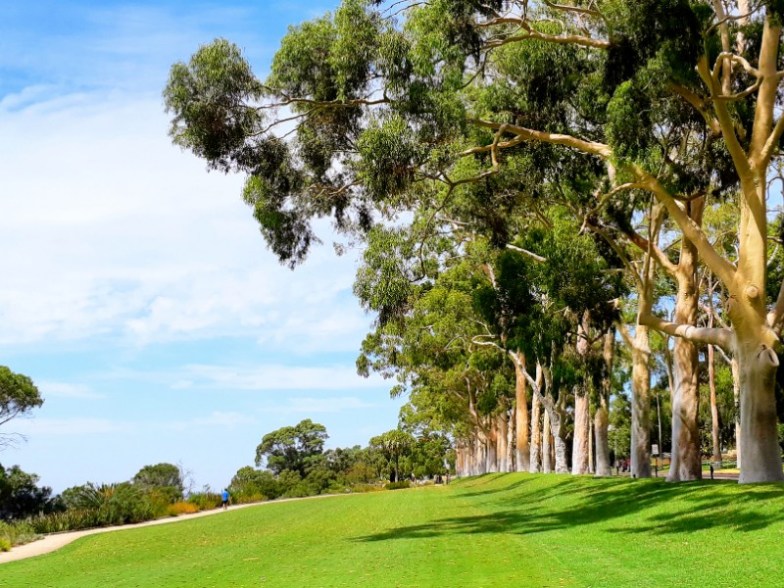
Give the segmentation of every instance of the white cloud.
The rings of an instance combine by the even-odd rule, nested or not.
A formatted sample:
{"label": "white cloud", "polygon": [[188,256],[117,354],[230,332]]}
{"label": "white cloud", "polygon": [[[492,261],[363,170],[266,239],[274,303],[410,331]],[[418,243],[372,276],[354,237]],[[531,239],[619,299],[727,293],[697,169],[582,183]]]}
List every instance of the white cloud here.
{"label": "white cloud", "polygon": [[59,99],[13,112],[0,112],[0,121],[7,139],[0,147],[0,160],[5,168],[0,175],[0,202],[5,213],[0,219],[0,248],[12,254],[0,257],[4,286],[0,294],[0,345],[85,339],[106,334],[125,338],[137,345],[184,338],[249,335],[295,351],[355,349],[369,322],[349,294],[356,265],[352,257],[336,258],[328,247],[315,250],[310,261],[293,272],[281,266],[266,248],[249,211],[240,200],[241,177],[206,173],[200,160],[173,147],[167,136],[167,122],[158,99],[139,99],[130,103],[111,95]]}
{"label": "white cloud", "polygon": [[138,429],[137,425],[127,422],[123,422],[102,418],[37,418],[35,419],[16,419],[13,424],[14,432],[27,436],[78,436],[107,434],[130,433]]}
{"label": "white cloud", "polygon": [[82,384],[74,384],[62,382],[46,381],[37,382],[37,386],[45,399],[49,397],[56,397],[78,399],[101,399],[106,397],[104,395],[96,393],[87,386]]}
{"label": "white cloud", "polygon": [[253,390],[257,391],[272,390],[325,390],[376,389],[382,381],[379,377],[363,378],[358,376],[352,366],[341,365],[325,367],[292,366],[269,364],[271,365],[247,366],[194,365],[187,366],[177,374],[171,386],[175,389],[200,388],[231,390]]}
{"label": "white cloud", "polygon": [[379,407],[378,403],[370,403],[360,398],[354,397],[303,397],[289,399],[288,403],[273,409],[277,412],[289,414],[299,414],[306,415],[310,414],[341,413],[348,411],[362,410]]}
{"label": "white cloud", "polygon": [[187,420],[176,421],[160,423],[158,426],[164,429],[169,429],[180,432],[192,429],[212,429],[217,427],[226,428],[234,428],[238,426],[257,423],[257,419],[247,414],[236,412],[229,412],[215,411],[206,416],[197,417]]}

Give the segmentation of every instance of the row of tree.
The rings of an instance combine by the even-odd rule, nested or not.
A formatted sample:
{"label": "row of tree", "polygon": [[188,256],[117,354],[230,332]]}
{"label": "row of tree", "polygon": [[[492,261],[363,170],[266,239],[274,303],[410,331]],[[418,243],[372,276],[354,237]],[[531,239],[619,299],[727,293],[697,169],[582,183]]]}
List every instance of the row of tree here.
{"label": "row of tree", "polygon": [[232,479],[229,489],[233,498],[242,502],[277,498],[283,496],[292,497],[351,491],[365,485],[375,485],[383,478],[393,483],[408,478],[439,480],[454,471],[454,454],[450,441],[443,435],[425,431],[417,436],[403,429],[394,429],[372,438],[367,447],[323,449],[328,436],[325,426],[306,419],[296,425],[284,427],[264,435],[256,450],[256,468],[248,466],[239,469]]}
{"label": "row of tree", "polygon": [[[433,0],[426,2],[345,0],[333,14],[290,28],[273,60],[267,80],[258,80],[237,47],[222,38],[200,48],[187,63],[174,64],[164,95],[174,142],[203,158],[210,168],[246,174],[244,196],[273,252],[294,267],[317,239],[310,222],[331,215],[338,230],[368,243],[355,290],[363,305],[379,317],[363,345],[358,368],[400,379],[393,392],[411,394],[407,418],[448,430],[459,440],[462,471],[519,469],[568,471],[567,429],[572,429],[571,471],[608,473],[610,395],[623,341],[631,374],[631,470],[638,478],[651,475],[652,370],[663,364],[671,407],[672,482],[701,477],[699,416],[700,350],[711,397],[717,396],[716,355],[726,360],[735,394],[741,482],[784,481],[777,429],[776,383],[784,315],[784,286],[777,218],[768,198],[781,166],[784,8],[772,0]],[[712,403],[714,446],[719,422],[717,401]]]}

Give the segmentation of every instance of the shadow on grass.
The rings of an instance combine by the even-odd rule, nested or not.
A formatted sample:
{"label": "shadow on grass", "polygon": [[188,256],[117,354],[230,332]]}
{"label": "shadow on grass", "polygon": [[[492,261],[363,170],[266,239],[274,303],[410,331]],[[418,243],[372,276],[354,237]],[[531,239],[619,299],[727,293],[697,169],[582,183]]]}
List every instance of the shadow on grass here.
{"label": "shadow on grass", "polygon": [[521,474],[495,475],[472,479],[455,491],[454,500],[466,499],[487,514],[438,519],[426,524],[395,528],[381,533],[355,538],[359,543],[463,534],[499,533],[524,535],[594,526],[597,532],[628,534],[669,534],[688,533],[711,529],[723,529],[738,532],[753,532],[784,520],[784,487],[778,485],[740,486],[732,482],[700,482],[673,484],[658,480],[630,480],[532,476]]}

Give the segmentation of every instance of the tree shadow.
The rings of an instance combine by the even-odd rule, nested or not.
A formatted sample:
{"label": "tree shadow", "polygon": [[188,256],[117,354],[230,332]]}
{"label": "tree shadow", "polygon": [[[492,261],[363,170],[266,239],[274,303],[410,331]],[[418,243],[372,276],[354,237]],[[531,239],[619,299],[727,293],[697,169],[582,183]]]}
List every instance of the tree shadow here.
{"label": "tree shadow", "polygon": [[[738,487],[736,483],[709,481],[675,484],[659,480],[635,480],[567,478],[548,484],[534,484],[535,476],[508,475],[511,483],[499,487],[500,480],[498,475],[487,481],[480,480],[457,491],[452,499],[481,500],[481,509],[491,511],[482,515],[444,518],[426,524],[395,528],[381,533],[353,538],[357,542],[371,542],[466,534],[509,534],[528,535],[593,525],[602,532],[626,534],[674,534],[721,528],[739,532],[752,532],[784,520],[784,486],[766,485]],[[488,482],[496,482],[491,488],[481,488]]]}

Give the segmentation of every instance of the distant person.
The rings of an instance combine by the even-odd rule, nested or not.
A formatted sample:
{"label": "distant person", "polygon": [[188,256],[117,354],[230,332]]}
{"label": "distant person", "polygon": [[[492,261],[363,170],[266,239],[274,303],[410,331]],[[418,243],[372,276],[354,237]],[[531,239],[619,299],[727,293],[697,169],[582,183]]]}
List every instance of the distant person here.
{"label": "distant person", "polygon": [[228,506],[229,502],[230,495],[227,489],[224,489],[221,494],[222,504],[223,509],[226,510]]}

